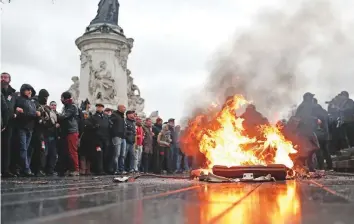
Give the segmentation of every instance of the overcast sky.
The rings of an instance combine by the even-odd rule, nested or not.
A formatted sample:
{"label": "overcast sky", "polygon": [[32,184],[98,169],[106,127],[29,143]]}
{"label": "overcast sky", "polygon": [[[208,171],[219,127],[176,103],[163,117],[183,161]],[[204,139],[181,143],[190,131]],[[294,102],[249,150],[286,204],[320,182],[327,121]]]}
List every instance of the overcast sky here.
{"label": "overcast sky", "polygon": [[[246,1],[236,0],[120,0],[119,25],[123,28],[126,35],[135,39],[133,50],[128,61],[128,67],[132,72],[135,83],[140,87],[142,95],[146,101],[146,111],[148,115],[155,110],[159,110],[161,116],[165,119],[172,117],[179,118],[183,116],[185,102],[193,91],[198,91],[203,85],[209,73],[210,61],[214,54],[220,47],[224,46],[240,32],[250,26],[256,15],[260,10],[280,7],[287,1],[275,0],[250,0]],[[69,88],[72,76],[79,76],[80,68],[79,51],[75,45],[75,39],[82,35],[86,27],[96,15],[98,0],[12,0],[10,4],[1,4],[1,54],[1,71],[8,71],[12,76],[12,84],[17,90],[22,83],[30,83],[38,90],[42,88],[48,89],[51,95],[49,99],[59,101],[60,94]]]}
{"label": "overcast sky", "polygon": [[[262,7],[267,6],[272,7],[276,1],[253,0],[249,1],[219,0],[148,0],[120,0],[119,24],[124,30],[127,37],[131,37],[135,39],[134,47],[128,62],[128,66],[146,101],[146,114],[158,109],[161,116],[166,119],[170,117],[181,118],[184,108],[184,103],[190,92],[201,87],[208,73],[208,61],[215,51],[232,37],[238,29],[249,25],[253,15]],[[30,83],[38,90],[42,88],[48,89],[51,95],[49,99],[59,101],[60,94],[71,85],[71,77],[79,74],[80,68],[79,51],[74,43],[75,39],[82,35],[87,25],[96,15],[98,0],[12,0],[10,4],[1,4],[2,9],[1,26],[1,45],[2,61],[1,70],[9,72],[12,76],[12,84],[17,90],[22,83]]]}

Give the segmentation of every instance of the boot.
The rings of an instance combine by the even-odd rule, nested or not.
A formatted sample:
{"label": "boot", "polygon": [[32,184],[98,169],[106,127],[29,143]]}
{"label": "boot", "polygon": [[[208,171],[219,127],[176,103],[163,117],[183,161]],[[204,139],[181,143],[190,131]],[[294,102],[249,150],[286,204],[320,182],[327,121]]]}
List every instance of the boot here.
{"label": "boot", "polygon": [[86,161],[85,157],[81,157],[80,160],[80,175],[85,175],[86,173],[86,168],[87,170],[86,165]]}

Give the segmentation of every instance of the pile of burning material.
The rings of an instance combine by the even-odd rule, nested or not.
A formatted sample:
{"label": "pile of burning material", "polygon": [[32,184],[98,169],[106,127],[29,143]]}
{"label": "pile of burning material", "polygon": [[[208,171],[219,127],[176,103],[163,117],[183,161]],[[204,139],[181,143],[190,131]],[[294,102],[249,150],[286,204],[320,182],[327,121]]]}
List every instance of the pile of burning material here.
{"label": "pile of burning material", "polygon": [[266,123],[256,126],[257,136],[249,133],[244,127],[247,120],[236,115],[236,111],[243,106],[250,103],[240,95],[236,95],[228,99],[221,109],[214,105],[207,112],[197,115],[194,119],[190,120],[189,124],[182,137],[182,149],[186,155],[194,155],[200,152],[205,158],[205,167],[215,174],[221,176],[229,178],[239,178],[246,173],[252,173],[254,178],[267,176],[269,174],[280,179],[285,179],[293,168],[294,164],[292,157],[296,156],[297,151],[291,141],[287,140],[279,129],[274,125]]}

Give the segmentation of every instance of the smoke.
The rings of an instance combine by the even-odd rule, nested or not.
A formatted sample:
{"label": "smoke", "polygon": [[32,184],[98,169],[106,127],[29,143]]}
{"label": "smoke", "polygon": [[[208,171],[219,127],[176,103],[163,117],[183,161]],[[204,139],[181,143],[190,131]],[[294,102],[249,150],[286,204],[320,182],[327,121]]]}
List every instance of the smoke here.
{"label": "smoke", "polygon": [[194,101],[192,106],[204,108],[211,102],[223,103],[226,97],[232,94],[243,94],[248,99],[253,101],[259,111],[272,120],[287,114],[292,106],[299,103],[304,92],[309,91],[315,93],[320,103],[328,100],[344,89],[350,90],[352,81],[350,77],[354,74],[354,32],[347,28],[341,16],[341,12],[334,1],[318,0],[311,0],[295,5],[288,1],[286,6],[278,10],[268,11],[260,11],[253,25],[235,38],[231,45],[214,56],[212,63],[213,67],[204,89],[197,99],[202,103],[196,106]]}

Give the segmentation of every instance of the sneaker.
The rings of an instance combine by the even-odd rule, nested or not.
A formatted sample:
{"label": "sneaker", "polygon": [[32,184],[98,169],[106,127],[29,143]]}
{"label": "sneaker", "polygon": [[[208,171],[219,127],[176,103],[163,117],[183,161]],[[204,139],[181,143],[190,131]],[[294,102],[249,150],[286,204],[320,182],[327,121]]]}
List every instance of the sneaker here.
{"label": "sneaker", "polygon": [[22,173],[22,176],[27,177],[32,177],[35,175],[30,171],[26,171]]}
{"label": "sneaker", "polygon": [[40,171],[36,173],[37,178],[38,177],[43,177],[47,175],[42,171]]}
{"label": "sneaker", "polygon": [[47,172],[46,175],[49,176],[58,176],[58,173],[53,171],[49,172]]}
{"label": "sneaker", "polygon": [[73,171],[69,173],[69,176],[79,176],[80,175],[78,171]]}
{"label": "sneaker", "polygon": [[126,175],[128,173],[126,171],[122,171],[121,173],[122,175]]}

